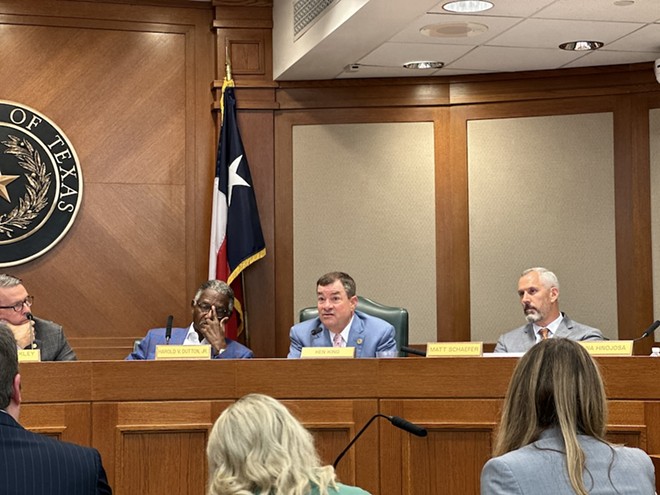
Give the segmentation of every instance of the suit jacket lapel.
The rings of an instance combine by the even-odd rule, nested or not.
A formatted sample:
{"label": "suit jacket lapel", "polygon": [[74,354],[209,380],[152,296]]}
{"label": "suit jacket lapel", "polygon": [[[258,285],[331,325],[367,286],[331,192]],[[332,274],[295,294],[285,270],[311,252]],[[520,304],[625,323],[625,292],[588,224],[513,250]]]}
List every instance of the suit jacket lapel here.
{"label": "suit jacket lapel", "polygon": [[568,318],[562,313],[563,317],[557,330],[554,335],[557,337],[567,338],[570,334],[572,330],[573,325],[572,321]]}
{"label": "suit jacket lapel", "polygon": [[358,317],[355,313],[353,319],[349,333],[348,340],[346,347],[355,347],[355,357],[361,357],[363,343],[364,341],[364,328],[362,319]]}
{"label": "suit jacket lapel", "polygon": [[323,327],[323,331],[316,334],[312,336],[312,347],[333,347],[332,341],[330,337],[330,332],[327,328]]}
{"label": "suit jacket lapel", "polygon": [[531,341],[533,343],[531,344],[536,343],[536,337],[532,323],[529,323],[525,326],[524,333],[526,336],[527,340]]}
{"label": "suit jacket lapel", "polygon": [[[310,334],[310,347],[332,347],[332,344],[329,331],[321,322],[319,316],[315,320],[315,324],[312,329],[309,330]],[[313,335],[312,336],[311,332],[319,327],[323,330]]]}

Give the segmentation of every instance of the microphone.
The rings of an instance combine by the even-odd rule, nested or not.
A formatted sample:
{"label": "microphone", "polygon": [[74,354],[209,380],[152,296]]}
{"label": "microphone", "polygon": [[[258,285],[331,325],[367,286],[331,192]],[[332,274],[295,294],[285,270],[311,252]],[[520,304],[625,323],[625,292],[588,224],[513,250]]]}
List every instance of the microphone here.
{"label": "microphone", "polygon": [[169,343],[171,337],[173,320],[173,315],[169,315],[167,319],[167,323],[165,332],[165,336],[166,344],[170,344]]}
{"label": "microphone", "polygon": [[655,330],[659,327],[660,327],[660,320],[657,320],[649,326],[643,333],[641,336],[633,340],[633,342],[636,342],[645,338],[649,336],[654,333]]}
{"label": "microphone", "polygon": [[426,357],[426,353],[425,351],[421,351],[410,347],[405,346],[401,346],[400,350],[405,353],[410,354]]}
{"label": "microphone", "polygon": [[395,416],[387,417],[393,425],[410,433],[417,436],[422,437],[427,436],[427,431],[426,429],[406,420],[406,419],[399,417]]}
{"label": "microphone", "polygon": [[427,436],[427,430],[424,428],[414,424],[400,417],[394,416],[389,416],[378,413],[371,417],[369,421],[365,425],[355,436],[338,456],[333,463],[333,468],[336,468],[339,462],[350,448],[364,432],[367,428],[376,418],[381,417],[385,418],[395,426],[417,436],[423,437]]}
{"label": "microphone", "polygon": [[323,331],[322,327],[319,326],[311,331],[311,336],[315,336]]}
{"label": "microphone", "polygon": [[29,347],[31,349],[36,349],[37,347],[36,343],[34,339],[34,318],[30,311],[25,315],[28,320],[30,320],[32,328],[31,330],[31,334],[33,339]]}

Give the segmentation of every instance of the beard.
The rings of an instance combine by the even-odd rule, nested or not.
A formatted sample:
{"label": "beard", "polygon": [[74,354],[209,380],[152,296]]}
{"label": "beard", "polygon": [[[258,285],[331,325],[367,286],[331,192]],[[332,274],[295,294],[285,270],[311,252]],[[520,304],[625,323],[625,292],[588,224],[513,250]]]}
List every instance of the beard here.
{"label": "beard", "polygon": [[528,323],[534,323],[540,321],[543,317],[543,316],[539,311],[534,308],[525,308],[525,318]]}

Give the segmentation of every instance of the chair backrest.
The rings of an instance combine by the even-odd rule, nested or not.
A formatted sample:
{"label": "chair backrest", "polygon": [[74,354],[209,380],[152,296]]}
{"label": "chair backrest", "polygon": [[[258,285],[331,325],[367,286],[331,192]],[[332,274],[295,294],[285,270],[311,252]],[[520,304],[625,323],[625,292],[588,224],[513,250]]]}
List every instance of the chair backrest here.
{"label": "chair backrest", "polygon": [[[408,346],[408,335],[409,319],[408,312],[405,308],[387,306],[358,295],[358,303],[356,309],[369,315],[380,318],[392,324],[395,330],[395,337],[398,349],[400,350],[401,346]],[[316,307],[308,307],[302,309],[299,314],[299,320],[300,322],[312,319],[318,317],[318,311]]]}

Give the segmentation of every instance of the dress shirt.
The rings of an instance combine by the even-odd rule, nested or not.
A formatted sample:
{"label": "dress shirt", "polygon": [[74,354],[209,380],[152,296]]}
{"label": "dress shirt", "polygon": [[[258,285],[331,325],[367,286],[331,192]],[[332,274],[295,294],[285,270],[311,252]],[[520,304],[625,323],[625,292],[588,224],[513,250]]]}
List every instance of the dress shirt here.
{"label": "dress shirt", "polygon": [[560,313],[559,317],[546,326],[540,326],[535,323],[534,322],[533,327],[537,343],[543,339],[539,333],[540,329],[546,328],[550,331],[547,338],[553,338],[563,319],[563,314]]}

